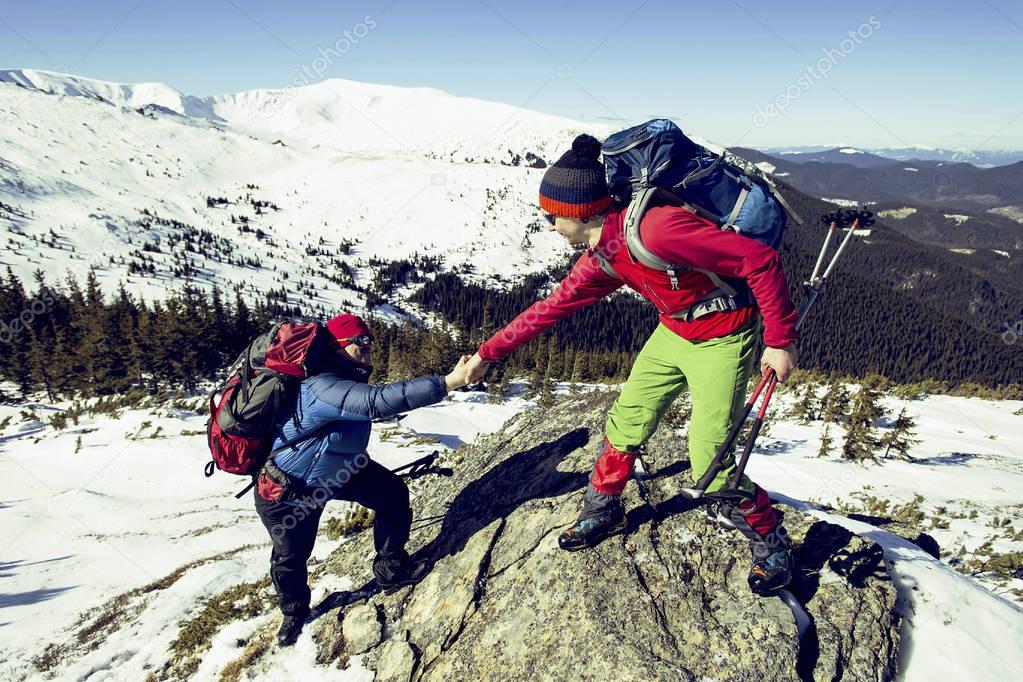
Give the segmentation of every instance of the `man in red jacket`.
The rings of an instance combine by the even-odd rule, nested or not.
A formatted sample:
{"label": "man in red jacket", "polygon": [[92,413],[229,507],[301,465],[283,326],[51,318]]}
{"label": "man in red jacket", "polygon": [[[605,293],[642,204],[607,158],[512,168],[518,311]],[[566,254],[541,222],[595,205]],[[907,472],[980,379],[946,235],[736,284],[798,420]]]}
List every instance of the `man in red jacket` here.
{"label": "man in red jacket", "polygon": [[[602,299],[626,284],[659,309],[659,324],[638,355],[628,379],[608,415],[603,448],[595,464],[579,519],[559,537],[559,545],[567,551],[589,547],[626,527],[620,495],[633,472],[638,451],[652,435],[665,411],[688,384],[692,399],[692,415],[687,432],[692,474],[698,480],[707,469],[743,406],[754,357],[755,336],[763,322],[765,349],[760,365],[762,371],[772,367],[783,382],[795,367],[796,317],[777,252],[762,243],[726,230],[682,207],[654,206],[644,214],[639,231],[643,245],[666,262],[690,266],[682,272],[658,271],[632,259],[623,230],[624,210],[613,210],[600,157],[600,142],[585,134],[545,173],[540,189],[540,203],[552,228],[572,243],[590,246],[549,298],[536,303],[484,343],[468,364],[468,381],[478,381],[494,363],[577,310]],[[721,498],[721,512],[749,539],[753,557],[749,585],[763,594],[783,587],[791,580],[792,558],[788,539],[766,492],[744,476],[740,485],[753,499]],[[731,453],[707,491],[712,496],[723,489],[736,468]],[[725,277],[745,282],[751,295],[725,295],[720,286]]]}

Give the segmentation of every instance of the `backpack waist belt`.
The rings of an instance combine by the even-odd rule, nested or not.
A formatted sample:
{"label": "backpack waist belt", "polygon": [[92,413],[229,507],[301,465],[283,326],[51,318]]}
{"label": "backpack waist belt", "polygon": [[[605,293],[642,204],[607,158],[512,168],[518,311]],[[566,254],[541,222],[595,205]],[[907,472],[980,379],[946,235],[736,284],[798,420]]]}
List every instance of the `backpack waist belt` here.
{"label": "backpack waist belt", "polygon": [[737,292],[733,296],[718,288],[714,288],[696,303],[686,309],[670,314],[671,318],[689,322],[716,312],[731,311],[746,307],[753,303],[753,299],[748,289]]}

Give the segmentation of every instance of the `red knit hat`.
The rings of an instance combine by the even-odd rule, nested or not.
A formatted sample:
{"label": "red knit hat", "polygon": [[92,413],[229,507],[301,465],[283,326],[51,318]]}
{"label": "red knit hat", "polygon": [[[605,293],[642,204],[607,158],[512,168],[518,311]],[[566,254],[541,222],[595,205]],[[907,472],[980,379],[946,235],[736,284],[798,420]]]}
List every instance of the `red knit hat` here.
{"label": "red knit hat", "polygon": [[364,334],[371,335],[371,331],[364,321],[356,315],[346,313],[336,316],[328,321],[325,326],[337,342],[340,347],[344,347],[350,345],[351,341],[343,340],[352,338]]}

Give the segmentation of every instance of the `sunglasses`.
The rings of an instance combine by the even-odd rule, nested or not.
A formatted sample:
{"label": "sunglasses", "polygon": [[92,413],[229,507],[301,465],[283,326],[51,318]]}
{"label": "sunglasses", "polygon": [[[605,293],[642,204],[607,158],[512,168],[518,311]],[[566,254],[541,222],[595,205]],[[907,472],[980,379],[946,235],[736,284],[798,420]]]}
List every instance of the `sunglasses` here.
{"label": "sunglasses", "polygon": [[[543,213],[543,216],[548,223],[552,226],[554,226],[556,222],[557,217],[553,214],[549,213]],[[587,223],[594,219],[597,216],[590,216],[588,217],[584,217],[580,219],[583,224]]]}
{"label": "sunglasses", "polygon": [[343,342],[350,342],[360,347],[370,347],[373,343],[373,336],[366,334],[362,334],[357,336],[341,339],[339,340]]}

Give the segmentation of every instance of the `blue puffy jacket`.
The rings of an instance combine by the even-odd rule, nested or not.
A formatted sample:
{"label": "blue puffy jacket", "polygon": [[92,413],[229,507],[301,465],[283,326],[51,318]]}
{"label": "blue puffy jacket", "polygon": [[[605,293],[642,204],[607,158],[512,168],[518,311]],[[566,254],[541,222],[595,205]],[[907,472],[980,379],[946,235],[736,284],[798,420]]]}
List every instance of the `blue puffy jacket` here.
{"label": "blue puffy jacket", "polygon": [[[335,373],[323,373],[307,378],[300,383],[294,405],[285,404],[277,418],[278,435],[273,444],[274,451],[290,442],[301,441],[274,456],[274,463],[287,474],[312,486],[321,486],[338,481],[341,471],[350,471],[357,454],[366,453],[373,419],[386,417],[439,402],[447,395],[444,377],[428,376],[380,385],[373,385],[349,379]],[[315,437],[300,441],[303,436],[316,432]]]}

